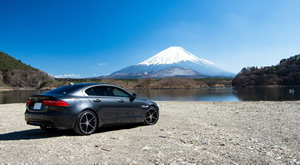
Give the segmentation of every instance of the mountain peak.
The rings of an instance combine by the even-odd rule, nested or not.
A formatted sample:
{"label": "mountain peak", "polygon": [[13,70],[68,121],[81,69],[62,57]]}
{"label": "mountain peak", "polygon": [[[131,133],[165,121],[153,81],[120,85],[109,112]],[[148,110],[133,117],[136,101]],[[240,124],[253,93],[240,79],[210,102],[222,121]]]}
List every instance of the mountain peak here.
{"label": "mountain peak", "polygon": [[202,63],[206,64],[207,65],[212,65],[213,63],[207,60],[199,58],[186,50],[184,48],[176,46],[172,46],[162,51],[150,58],[138,64],[139,65],[145,65],[149,66],[149,65],[172,64],[182,62],[188,62],[186,61],[192,62],[197,64]]}

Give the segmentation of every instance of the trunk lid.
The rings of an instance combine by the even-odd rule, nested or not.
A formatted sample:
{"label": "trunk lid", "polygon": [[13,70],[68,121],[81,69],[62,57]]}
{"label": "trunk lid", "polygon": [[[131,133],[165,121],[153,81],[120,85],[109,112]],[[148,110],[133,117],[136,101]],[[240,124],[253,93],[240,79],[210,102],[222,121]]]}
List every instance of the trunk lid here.
{"label": "trunk lid", "polygon": [[56,98],[52,96],[42,95],[34,95],[29,97],[28,96],[28,100],[26,106],[27,110],[31,112],[44,112],[46,111],[44,102],[42,101],[47,100],[53,100]]}

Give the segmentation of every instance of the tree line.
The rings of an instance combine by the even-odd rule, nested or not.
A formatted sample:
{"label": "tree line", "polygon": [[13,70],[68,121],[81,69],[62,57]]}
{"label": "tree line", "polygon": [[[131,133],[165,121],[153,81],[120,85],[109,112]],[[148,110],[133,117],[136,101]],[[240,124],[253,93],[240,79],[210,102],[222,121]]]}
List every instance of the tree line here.
{"label": "tree line", "polygon": [[300,85],[300,54],[299,54],[286,59],[282,59],[278,65],[258,68],[259,67],[251,67],[243,68],[240,72],[232,81],[232,86],[238,87],[257,86],[268,86],[272,85],[289,86],[293,86]]}

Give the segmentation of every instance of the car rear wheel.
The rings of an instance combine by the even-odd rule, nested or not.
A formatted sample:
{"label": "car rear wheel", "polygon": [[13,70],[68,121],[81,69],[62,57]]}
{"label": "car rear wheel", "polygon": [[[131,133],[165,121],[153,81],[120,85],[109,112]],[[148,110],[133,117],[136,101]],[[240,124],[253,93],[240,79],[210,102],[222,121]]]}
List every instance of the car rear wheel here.
{"label": "car rear wheel", "polygon": [[44,131],[50,133],[52,133],[56,131],[57,129],[58,128],[54,128],[50,126],[42,125],[39,127]]}
{"label": "car rear wheel", "polygon": [[146,125],[152,125],[157,123],[155,122],[157,122],[159,118],[159,114],[156,108],[152,106],[147,110],[144,121],[145,126]]}
{"label": "car rear wheel", "polygon": [[97,128],[97,125],[98,121],[97,117],[93,111],[87,110],[82,112],[78,115],[78,119],[74,128],[74,130],[77,134],[84,135],[89,135],[95,132]]}

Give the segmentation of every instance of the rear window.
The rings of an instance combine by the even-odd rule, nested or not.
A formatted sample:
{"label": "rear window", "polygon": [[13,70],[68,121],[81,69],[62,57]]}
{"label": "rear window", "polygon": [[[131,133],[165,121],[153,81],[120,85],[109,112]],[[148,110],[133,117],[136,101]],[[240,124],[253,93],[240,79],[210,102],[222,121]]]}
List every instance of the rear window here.
{"label": "rear window", "polygon": [[84,86],[80,85],[73,85],[71,86],[63,86],[49,91],[45,93],[43,93],[43,95],[52,94],[67,94],[80,88]]}

